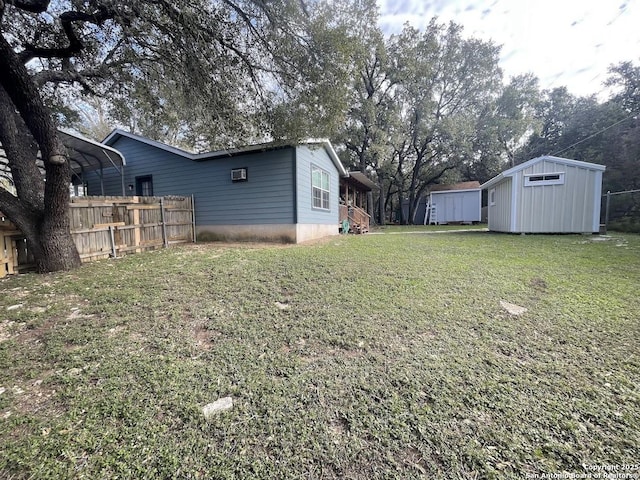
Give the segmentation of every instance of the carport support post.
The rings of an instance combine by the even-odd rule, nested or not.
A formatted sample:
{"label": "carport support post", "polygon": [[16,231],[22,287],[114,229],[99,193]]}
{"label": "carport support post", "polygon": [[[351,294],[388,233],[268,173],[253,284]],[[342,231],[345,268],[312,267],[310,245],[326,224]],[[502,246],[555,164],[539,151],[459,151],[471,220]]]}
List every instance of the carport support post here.
{"label": "carport support post", "polygon": [[605,217],[604,232],[605,236],[607,233],[609,219],[610,207],[610,202],[611,194],[610,190],[608,190],[606,196]]}
{"label": "carport support post", "polygon": [[100,167],[99,174],[100,181],[101,195],[103,196],[105,195],[104,190],[103,168],[103,167],[101,162]]}

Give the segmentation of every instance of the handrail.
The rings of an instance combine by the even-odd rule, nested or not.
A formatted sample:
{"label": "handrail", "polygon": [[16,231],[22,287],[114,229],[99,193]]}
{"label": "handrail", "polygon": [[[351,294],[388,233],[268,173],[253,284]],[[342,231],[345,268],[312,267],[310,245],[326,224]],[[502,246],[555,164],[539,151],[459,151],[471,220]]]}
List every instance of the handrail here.
{"label": "handrail", "polygon": [[371,217],[365,210],[360,207],[355,206],[351,206],[354,210],[359,212],[361,215],[365,215],[369,218],[371,218]]}
{"label": "handrail", "polygon": [[339,215],[340,221],[347,219],[357,233],[363,233],[369,230],[371,216],[360,207],[341,204],[340,206]]}
{"label": "handrail", "polygon": [[370,216],[365,210],[360,207],[354,206],[349,206],[344,204],[340,204],[340,212],[341,216],[348,216],[348,213],[344,214],[344,212],[348,212],[349,210],[350,209],[360,214],[369,218],[371,218],[371,214]]}
{"label": "handrail", "polygon": [[355,206],[351,206],[346,208],[346,213],[350,223],[354,226],[356,233],[363,233],[369,231],[370,215],[361,208]]}

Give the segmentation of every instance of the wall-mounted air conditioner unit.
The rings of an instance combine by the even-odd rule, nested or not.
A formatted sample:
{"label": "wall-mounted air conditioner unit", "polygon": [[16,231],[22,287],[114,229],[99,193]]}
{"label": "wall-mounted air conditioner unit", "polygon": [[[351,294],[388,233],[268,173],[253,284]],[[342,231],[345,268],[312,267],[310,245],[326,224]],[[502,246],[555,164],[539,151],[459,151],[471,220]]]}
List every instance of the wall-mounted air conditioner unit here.
{"label": "wall-mounted air conditioner unit", "polygon": [[247,168],[240,168],[236,169],[232,169],[231,172],[231,179],[233,182],[246,181],[247,181]]}

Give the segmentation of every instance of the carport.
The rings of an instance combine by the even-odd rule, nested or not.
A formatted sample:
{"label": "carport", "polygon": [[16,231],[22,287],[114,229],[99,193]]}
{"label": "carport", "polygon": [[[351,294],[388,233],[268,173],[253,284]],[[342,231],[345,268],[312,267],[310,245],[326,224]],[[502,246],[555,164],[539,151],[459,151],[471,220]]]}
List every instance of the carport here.
{"label": "carport", "polygon": [[126,164],[124,157],[120,152],[113,148],[83,137],[77,134],[63,130],[59,130],[59,134],[68,151],[69,156],[74,177],[84,184],[84,173],[92,171],[96,172],[100,180],[101,191],[101,195],[104,195],[104,188],[103,173],[104,169],[114,167],[120,175],[122,196],[125,196],[124,171],[124,167]]}
{"label": "carport", "polygon": [[[113,148],[65,130],[59,130],[59,135],[67,150],[72,171],[72,182],[79,182],[84,184],[84,176],[86,172],[96,172],[100,179],[101,193],[104,196],[103,169],[114,167],[120,175],[121,181],[122,195],[125,196],[124,174],[125,158],[120,152]],[[8,180],[12,186],[13,181],[5,152],[0,145],[0,177]],[[38,163],[42,170],[42,161],[38,159]]]}

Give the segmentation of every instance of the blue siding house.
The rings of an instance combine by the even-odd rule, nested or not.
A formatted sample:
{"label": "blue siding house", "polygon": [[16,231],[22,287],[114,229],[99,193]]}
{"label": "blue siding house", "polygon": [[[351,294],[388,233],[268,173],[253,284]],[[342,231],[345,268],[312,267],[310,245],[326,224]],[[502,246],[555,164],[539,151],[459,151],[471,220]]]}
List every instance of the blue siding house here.
{"label": "blue siding house", "polygon": [[89,195],[121,195],[124,186],[125,195],[194,195],[195,205],[196,229],[199,234],[207,232],[217,238],[274,240],[296,243],[339,233],[339,179],[348,175],[328,140],[313,140],[296,144],[262,144],[229,150],[195,154],[121,130],[115,130],[102,142],[120,151],[127,160],[123,178],[116,169],[104,169],[101,180],[97,174],[85,178]]}

